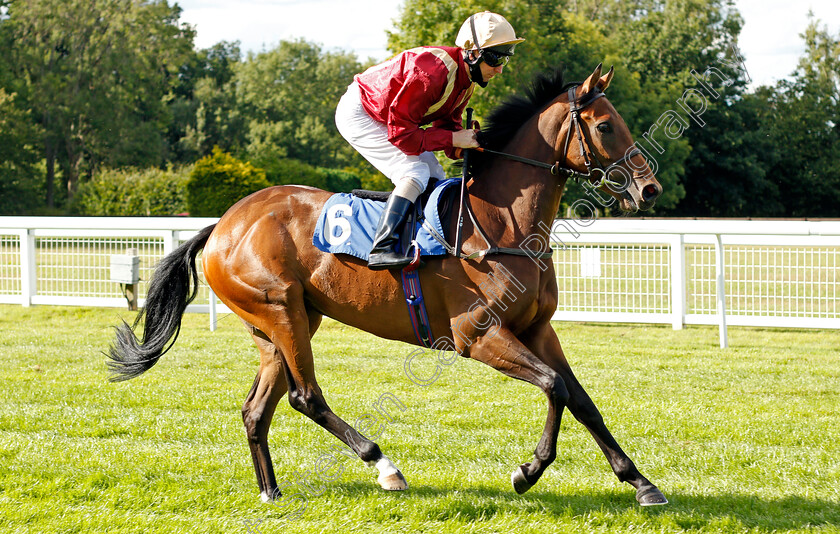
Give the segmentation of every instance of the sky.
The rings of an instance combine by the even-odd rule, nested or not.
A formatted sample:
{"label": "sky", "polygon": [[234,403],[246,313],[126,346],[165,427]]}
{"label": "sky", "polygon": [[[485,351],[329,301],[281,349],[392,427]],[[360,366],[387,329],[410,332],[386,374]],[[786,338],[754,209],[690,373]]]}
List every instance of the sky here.
{"label": "sky", "polygon": [[[240,41],[243,52],[255,52],[272,47],[280,41],[300,38],[319,44],[326,50],[342,50],[355,53],[362,62],[368,59],[383,60],[392,55],[386,50],[387,40],[386,30],[393,30],[393,20],[399,16],[400,0],[174,0],[183,10],[181,21],[193,25],[197,32],[195,43],[198,48],[206,48],[220,41]],[[833,0],[736,0],[735,4],[745,21],[739,40],[739,48],[752,83],[751,87],[773,83],[792,74],[805,48],[800,35],[807,26],[809,9],[834,36],[840,33],[840,1]]]}

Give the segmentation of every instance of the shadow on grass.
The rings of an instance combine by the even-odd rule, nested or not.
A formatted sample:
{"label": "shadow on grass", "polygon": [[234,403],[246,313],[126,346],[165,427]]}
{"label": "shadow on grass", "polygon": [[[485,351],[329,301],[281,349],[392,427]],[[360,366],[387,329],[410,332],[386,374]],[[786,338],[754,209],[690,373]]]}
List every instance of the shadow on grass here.
{"label": "shadow on grass", "polygon": [[667,494],[670,504],[663,506],[642,508],[636,503],[633,488],[584,493],[566,494],[547,491],[533,491],[519,496],[513,490],[507,491],[489,487],[466,487],[458,488],[430,486],[412,487],[407,492],[385,493],[373,485],[360,483],[344,483],[334,485],[333,493],[342,493],[359,498],[392,498],[407,505],[412,500],[417,507],[423,508],[429,519],[441,521],[456,517],[466,521],[486,520],[498,514],[537,512],[567,519],[579,516],[599,516],[606,523],[629,514],[645,516],[654,521],[656,517],[685,529],[699,529],[711,524],[721,524],[769,531],[808,528],[823,526],[840,527],[840,507],[837,502],[794,496],[777,499],[767,499],[755,496],[734,494],[701,495],[673,492]]}

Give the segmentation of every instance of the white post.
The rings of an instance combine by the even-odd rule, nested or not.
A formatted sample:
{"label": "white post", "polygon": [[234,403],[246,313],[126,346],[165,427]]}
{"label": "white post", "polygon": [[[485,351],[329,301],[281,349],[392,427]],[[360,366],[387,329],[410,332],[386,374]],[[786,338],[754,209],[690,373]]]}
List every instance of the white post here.
{"label": "white post", "polygon": [[685,239],[683,234],[679,234],[672,237],[670,242],[671,272],[671,277],[672,325],[674,330],[678,330],[683,329],[686,310],[686,296],[687,292],[685,260]]}
{"label": "white post", "polygon": [[[139,294],[138,289],[139,275],[134,282],[126,283],[124,293],[128,303],[128,309],[131,311],[138,311],[138,300]],[[139,257],[139,249],[135,247],[126,248],[126,256],[133,257]],[[133,271],[131,278],[135,279]],[[137,264],[139,267],[139,259]]]}
{"label": "white post", "polygon": [[210,327],[210,331],[215,331],[217,327],[217,318],[216,301],[216,297],[212,289],[209,289],[209,305]]}
{"label": "white post", "polygon": [[726,319],[725,270],[724,252],[722,242],[721,234],[716,234],[715,248],[716,260],[717,288],[717,308],[719,321],[720,348],[728,348],[728,339]]}
{"label": "white post", "polygon": [[33,230],[29,229],[24,229],[19,232],[20,247],[19,251],[20,255],[21,283],[21,304],[25,307],[31,306],[32,298],[37,292],[37,271],[35,247],[35,239]]}
{"label": "white post", "polygon": [[166,256],[172,252],[176,249],[178,245],[179,233],[177,230],[172,230],[168,232],[168,236],[164,238],[163,247],[163,255]]}

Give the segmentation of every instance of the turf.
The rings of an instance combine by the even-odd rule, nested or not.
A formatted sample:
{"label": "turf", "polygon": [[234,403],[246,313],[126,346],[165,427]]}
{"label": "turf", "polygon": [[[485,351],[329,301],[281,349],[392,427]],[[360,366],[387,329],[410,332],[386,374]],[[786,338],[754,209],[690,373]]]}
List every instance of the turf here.
{"label": "turf", "polygon": [[[332,408],[353,425],[367,424],[381,446],[405,474],[411,486],[407,492],[387,493],[377,488],[374,470],[337,452],[339,441],[281,401],[269,437],[278,481],[288,485],[281,507],[260,503],[239,409],[256,371],[257,353],[235,317],[222,317],[217,331],[210,333],[206,315],[186,315],[179,343],[153,368],[137,380],[109,384],[103,356],[120,316],[131,320],[130,312],[104,309],[0,306],[0,533],[128,532],[239,533],[319,532],[538,533],[547,532],[840,532],[840,332],[730,328],[730,349],[720,350],[715,327],[693,327],[680,331],[660,326],[555,324],[573,369],[601,410],[615,436],[645,475],[661,487],[672,503],[664,508],[639,508],[629,485],[619,483],[589,434],[567,413],[560,434],[557,460],[530,493],[515,495],[509,475],[519,463],[529,461],[544,424],[546,401],[537,388],[507,378],[475,362],[461,359],[443,367],[434,383],[423,387],[408,379],[403,366],[414,347],[384,341],[328,320],[313,340],[319,381]],[[416,357],[415,374],[432,377],[431,354]],[[374,407],[383,398],[393,399],[381,405],[392,421]]]}

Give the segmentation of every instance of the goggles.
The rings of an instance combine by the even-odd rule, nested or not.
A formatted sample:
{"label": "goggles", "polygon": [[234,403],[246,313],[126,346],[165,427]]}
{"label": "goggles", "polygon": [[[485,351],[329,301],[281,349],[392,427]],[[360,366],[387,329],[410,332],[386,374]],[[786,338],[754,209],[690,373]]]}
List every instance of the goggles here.
{"label": "goggles", "polygon": [[493,68],[499,67],[501,65],[506,65],[509,61],[511,56],[508,54],[501,53],[488,48],[481,50],[481,56],[486,64],[490,67]]}

